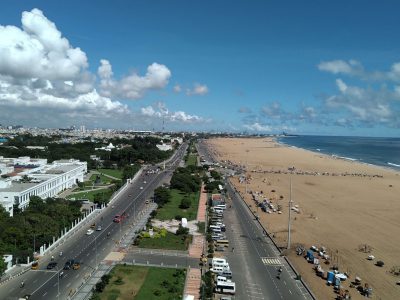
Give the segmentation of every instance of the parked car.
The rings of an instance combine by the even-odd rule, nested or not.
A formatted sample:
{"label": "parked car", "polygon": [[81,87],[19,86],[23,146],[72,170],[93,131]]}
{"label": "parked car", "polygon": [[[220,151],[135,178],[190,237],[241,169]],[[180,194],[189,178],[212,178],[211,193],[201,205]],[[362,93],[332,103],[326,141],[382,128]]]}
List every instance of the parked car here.
{"label": "parked car", "polygon": [[102,226],[99,225],[96,230],[99,231],[103,230],[102,229]]}
{"label": "parked car", "polygon": [[92,229],[88,229],[86,233],[86,235],[90,235],[95,231]]}

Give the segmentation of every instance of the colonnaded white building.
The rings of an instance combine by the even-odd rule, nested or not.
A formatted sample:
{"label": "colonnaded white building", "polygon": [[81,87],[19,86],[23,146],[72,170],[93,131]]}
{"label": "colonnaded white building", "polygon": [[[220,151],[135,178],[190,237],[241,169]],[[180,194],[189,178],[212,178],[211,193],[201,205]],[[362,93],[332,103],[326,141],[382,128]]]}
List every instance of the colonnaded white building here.
{"label": "colonnaded white building", "polygon": [[48,197],[52,197],[84,180],[84,175],[87,171],[87,163],[72,159],[55,161],[51,164],[47,164],[47,159],[31,159],[30,157],[6,158],[0,156],[0,203],[13,217],[13,204],[18,205],[18,208],[23,209],[27,207],[31,196],[38,196],[44,199]]}

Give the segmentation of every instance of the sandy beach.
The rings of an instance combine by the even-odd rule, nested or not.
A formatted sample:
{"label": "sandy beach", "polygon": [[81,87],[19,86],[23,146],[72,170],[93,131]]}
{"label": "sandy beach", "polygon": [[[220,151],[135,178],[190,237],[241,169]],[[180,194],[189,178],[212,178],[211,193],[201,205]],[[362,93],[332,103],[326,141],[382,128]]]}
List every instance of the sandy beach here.
{"label": "sandy beach", "polygon": [[[287,244],[288,203],[291,177],[292,183],[292,200],[300,212],[292,212],[292,250],[287,254],[296,268],[319,299],[335,299],[333,288],[326,285],[326,281],[316,275],[312,265],[301,256],[297,256],[294,250],[296,244],[302,244],[308,249],[311,245],[326,247],[331,259],[330,265],[320,264],[326,272],[332,264],[337,264],[341,272],[347,272],[351,277],[341,285],[350,290],[353,299],[364,299],[355,289],[349,287],[350,282],[357,276],[373,287],[373,299],[400,299],[400,286],[395,284],[400,279],[389,272],[393,266],[400,266],[400,173],[391,170],[341,159],[292,147],[280,145],[270,138],[220,138],[206,141],[210,150],[219,161],[226,161],[246,167],[247,191],[262,192],[264,197],[271,199],[275,206],[281,205],[282,213],[266,213],[257,208],[249,192],[245,194],[246,186],[237,176],[231,178],[232,182],[258,214],[263,224],[269,232],[274,234],[276,242],[283,247]],[[359,250],[361,245],[368,245],[372,250],[369,254]],[[378,259],[386,263],[382,268],[374,264]],[[376,257],[373,261],[367,260],[368,254]]]}

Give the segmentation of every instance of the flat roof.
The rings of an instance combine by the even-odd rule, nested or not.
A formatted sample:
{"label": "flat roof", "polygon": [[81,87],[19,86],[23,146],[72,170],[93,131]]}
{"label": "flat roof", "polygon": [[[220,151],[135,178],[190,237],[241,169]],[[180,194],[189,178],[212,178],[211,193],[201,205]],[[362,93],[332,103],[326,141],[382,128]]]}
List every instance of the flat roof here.
{"label": "flat roof", "polygon": [[0,192],[21,192],[35,186],[39,184],[40,183],[34,183],[30,182],[24,183],[16,182],[12,182],[12,184],[10,187],[6,188],[0,189]]}

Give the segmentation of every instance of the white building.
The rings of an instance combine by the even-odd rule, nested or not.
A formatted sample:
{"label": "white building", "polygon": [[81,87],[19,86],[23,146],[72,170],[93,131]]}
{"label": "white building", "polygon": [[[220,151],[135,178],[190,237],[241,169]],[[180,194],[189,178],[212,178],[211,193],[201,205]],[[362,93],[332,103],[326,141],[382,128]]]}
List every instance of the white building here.
{"label": "white building", "polygon": [[78,182],[83,182],[84,175],[87,171],[87,163],[72,159],[55,161],[51,164],[47,164],[47,159],[30,159],[29,157],[11,158],[6,158],[0,157],[0,163],[6,164],[7,168],[13,167],[13,172],[6,174],[10,177],[0,179],[0,204],[13,216],[13,204],[17,205],[21,209],[28,207],[30,196],[38,196],[44,199],[48,197],[52,197],[64,190],[70,188]]}
{"label": "white building", "polygon": [[161,140],[161,144],[157,144],[156,147],[161,151],[165,151],[172,150],[172,145],[170,144],[166,144],[162,141]]}

